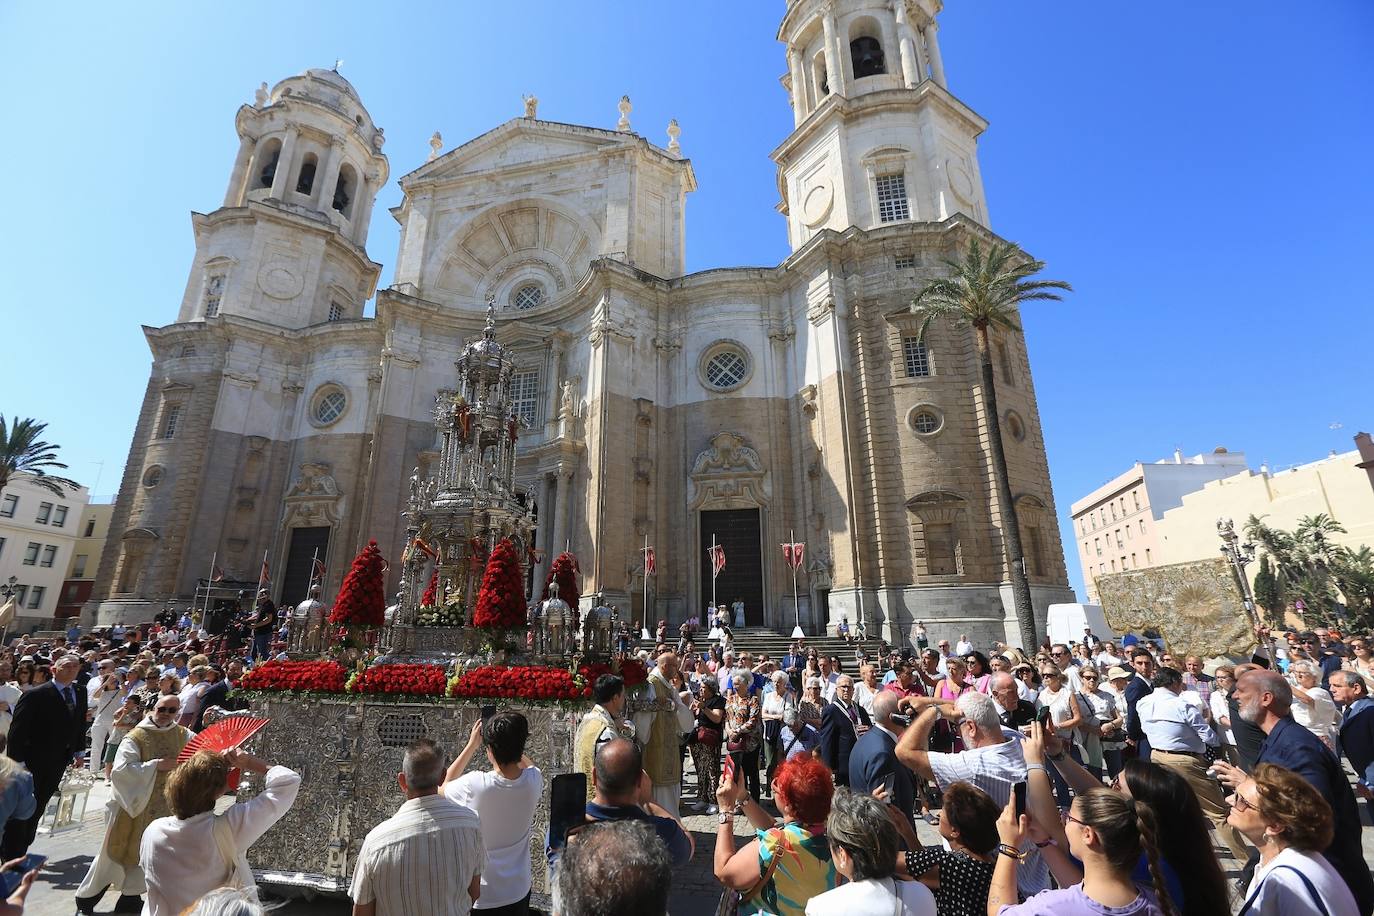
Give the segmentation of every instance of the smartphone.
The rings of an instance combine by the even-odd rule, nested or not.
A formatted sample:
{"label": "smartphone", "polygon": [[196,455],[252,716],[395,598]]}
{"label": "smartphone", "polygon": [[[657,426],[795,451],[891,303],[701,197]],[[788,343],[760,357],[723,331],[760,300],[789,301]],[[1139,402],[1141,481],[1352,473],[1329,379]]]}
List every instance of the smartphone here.
{"label": "smartphone", "polygon": [[1013,789],[1015,801],[1015,812],[1018,818],[1026,813],[1027,799],[1027,783],[1023,781],[1014,784]]}
{"label": "smartphone", "polygon": [[587,775],[583,773],[568,773],[555,776],[552,781],[550,791],[549,816],[549,848],[560,849],[565,845],[569,830],[586,822],[586,799]]}
{"label": "smartphone", "polygon": [[1051,722],[1051,709],[1048,707],[1042,707],[1037,714],[1037,720],[1042,726],[1048,728]]}
{"label": "smartphone", "polygon": [[480,713],[484,728],[486,723],[497,711],[497,706],[493,704],[485,704],[480,707]]}
{"label": "smartphone", "polygon": [[882,787],[885,793],[884,798],[887,804],[894,804],[895,802],[893,795],[895,787],[896,774],[894,772],[886,775],[883,780]]}
{"label": "smartphone", "polygon": [[42,866],[47,860],[46,856],[35,854],[28,854],[22,863],[13,868],[0,872],[0,898],[7,899],[17,889],[25,874]]}
{"label": "smartphone", "polygon": [[729,778],[734,783],[737,765],[734,757],[728,753],[724,755],[722,768],[723,778]]}

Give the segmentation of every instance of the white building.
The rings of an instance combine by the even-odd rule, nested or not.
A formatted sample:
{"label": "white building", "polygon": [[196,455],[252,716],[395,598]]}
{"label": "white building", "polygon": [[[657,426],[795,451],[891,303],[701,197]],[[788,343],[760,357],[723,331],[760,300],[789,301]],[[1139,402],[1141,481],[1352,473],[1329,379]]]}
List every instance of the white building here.
{"label": "white building", "polygon": [[1247,472],[1245,454],[1219,447],[1211,453],[1185,457],[1177,449],[1172,458],[1149,463],[1137,462],[1127,470],[1072,504],[1071,518],[1089,601],[1098,603],[1096,577],[1124,571],[1163,565],[1178,559],[1165,559],[1156,526],[1167,511],[1182,505],[1185,496],[1203,488],[1209,482]]}
{"label": "white building", "polygon": [[10,479],[0,496],[0,582],[7,582],[11,576],[16,578],[15,591],[18,607],[16,622],[11,630],[25,632],[45,627],[55,615],[62,587],[77,540],[82,533],[79,528],[89,495],[85,487],[65,488],[61,497],[34,483],[29,475],[18,475]]}

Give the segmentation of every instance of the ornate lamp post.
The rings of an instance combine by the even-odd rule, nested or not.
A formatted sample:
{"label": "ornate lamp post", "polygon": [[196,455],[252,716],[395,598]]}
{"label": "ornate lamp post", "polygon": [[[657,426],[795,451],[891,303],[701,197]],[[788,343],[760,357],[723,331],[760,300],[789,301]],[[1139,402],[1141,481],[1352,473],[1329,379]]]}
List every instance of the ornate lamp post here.
{"label": "ornate lamp post", "polygon": [[[1259,641],[1262,624],[1245,569],[1255,558],[1255,546],[1247,541],[1242,543],[1239,536],[1236,532],[1233,520],[1228,518],[1222,518],[1217,520],[1217,532],[1223,543],[1220,550],[1224,557],[1229,561],[1241,592],[1244,607]],[[1267,641],[1271,660],[1276,660],[1272,638]]]}
{"label": "ornate lamp post", "polygon": [[[10,601],[18,589],[18,580],[16,576],[11,575],[6,582],[0,585],[0,606],[2,606]],[[7,634],[9,620],[6,620],[0,628],[0,646],[4,645]]]}

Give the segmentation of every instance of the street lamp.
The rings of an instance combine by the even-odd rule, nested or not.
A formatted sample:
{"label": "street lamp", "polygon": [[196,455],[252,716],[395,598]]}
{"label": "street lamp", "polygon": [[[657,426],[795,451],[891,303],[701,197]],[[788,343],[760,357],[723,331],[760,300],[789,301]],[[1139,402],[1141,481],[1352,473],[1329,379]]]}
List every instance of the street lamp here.
{"label": "street lamp", "polygon": [[[1220,550],[1223,555],[1230,563],[1241,593],[1244,607],[1248,615],[1258,642],[1262,626],[1245,568],[1249,564],[1254,561],[1256,552],[1254,544],[1247,541],[1242,543],[1239,536],[1236,532],[1233,520],[1228,518],[1222,518],[1217,520],[1217,532],[1223,543]],[[1272,639],[1268,639],[1271,660],[1276,664],[1277,656],[1274,650]]]}
{"label": "street lamp", "polygon": [[[0,606],[7,604],[18,590],[18,581],[17,576],[11,575],[6,582],[0,585],[0,602]],[[6,619],[0,629],[0,646],[4,645],[6,635],[7,635],[9,620]]]}

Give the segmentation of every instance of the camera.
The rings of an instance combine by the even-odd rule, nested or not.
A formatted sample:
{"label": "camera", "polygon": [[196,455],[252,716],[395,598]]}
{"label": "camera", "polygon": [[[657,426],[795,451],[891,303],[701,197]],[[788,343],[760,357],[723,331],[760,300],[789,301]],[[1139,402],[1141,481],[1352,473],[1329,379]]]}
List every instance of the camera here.
{"label": "camera", "polygon": [[903,713],[893,713],[890,717],[893,722],[900,725],[907,726],[911,725],[913,718],[911,715]]}

